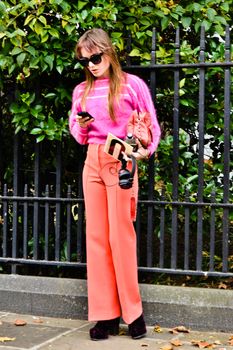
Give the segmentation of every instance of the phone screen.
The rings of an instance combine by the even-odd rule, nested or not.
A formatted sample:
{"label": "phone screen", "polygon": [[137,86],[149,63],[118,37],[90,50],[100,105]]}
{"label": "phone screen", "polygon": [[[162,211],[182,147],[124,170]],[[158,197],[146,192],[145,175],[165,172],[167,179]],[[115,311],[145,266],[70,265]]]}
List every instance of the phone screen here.
{"label": "phone screen", "polygon": [[85,111],[81,111],[83,112],[79,112],[78,115],[78,116],[85,117],[83,118],[88,117],[90,119],[94,119],[94,117],[87,112]]}

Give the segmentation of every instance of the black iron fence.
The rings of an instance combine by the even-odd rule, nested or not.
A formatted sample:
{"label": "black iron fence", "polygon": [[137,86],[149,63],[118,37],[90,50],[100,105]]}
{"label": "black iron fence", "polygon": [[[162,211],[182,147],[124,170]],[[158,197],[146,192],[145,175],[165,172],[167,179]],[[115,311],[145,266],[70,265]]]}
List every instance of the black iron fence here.
{"label": "black iron fence", "polygon": [[[152,157],[147,165],[141,165],[143,174],[142,187],[139,199],[137,220],[135,225],[137,233],[139,270],[148,272],[217,276],[233,276],[233,217],[232,184],[233,170],[231,129],[232,125],[231,86],[231,73],[233,65],[231,58],[230,29],[226,27],[224,60],[217,62],[206,61],[206,38],[203,28],[200,37],[199,62],[183,63],[180,57],[180,34],[177,28],[174,48],[174,62],[167,64],[156,64],[156,51],[155,32],[152,39],[151,64],[147,66],[135,65],[128,60],[125,70],[138,73],[147,80],[153,97],[158,95],[160,81],[166,85],[166,76],[172,76],[173,83],[171,119],[172,156],[164,172],[160,172],[160,184],[163,177],[167,179],[166,172],[171,172],[171,191],[169,195],[164,185],[158,186],[158,171],[161,162],[158,155]],[[81,179],[82,168],[86,149],[76,144],[70,137],[61,142],[46,141],[38,143],[22,134],[15,135],[6,133],[1,124],[0,155],[1,168],[0,173],[0,264],[11,267],[11,272],[15,272],[18,266],[64,266],[79,269],[85,268],[85,215]],[[207,196],[205,190],[209,185],[206,179],[206,163],[211,166],[213,154],[206,155],[209,137],[206,133],[206,71],[217,68],[223,72],[223,80],[220,84],[223,90],[222,112],[222,128],[219,132],[220,147],[217,151],[221,170],[216,180],[217,188],[212,188],[211,195]],[[192,70],[192,78],[195,74],[198,89],[196,131],[195,159],[188,164],[196,163],[196,174],[191,175],[196,182],[195,197],[187,185],[192,181],[189,177],[185,183],[184,173],[180,174],[182,146],[180,122],[187,116],[181,103],[181,82],[188,70]],[[12,182],[7,184],[3,177],[13,169]],[[163,140],[170,139],[163,133]]]}

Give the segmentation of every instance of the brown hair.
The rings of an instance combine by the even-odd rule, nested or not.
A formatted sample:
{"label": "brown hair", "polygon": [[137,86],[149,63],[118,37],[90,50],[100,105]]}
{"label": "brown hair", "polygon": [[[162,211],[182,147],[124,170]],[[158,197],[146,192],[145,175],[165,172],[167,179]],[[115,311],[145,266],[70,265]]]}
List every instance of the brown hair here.
{"label": "brown hair", "polygon": [[[123,74],[116,52],[110,38],[107,33],[103,30],[99,28],[95,28],[87,31],[81,36],[76,46],[75,50],[77,58],[81,57],[81,49],[84,48],[88,51],[91,51],[97,47],[100,51],[109,56],[110,60],[110,82],[108,100],[108,105],[110,117],[112,120],[116,120],[114,112],[114,101],[119,101],[119,97],[120,93]],[[95,78],[90,72],[88,68],[84,68],[86,76],[86,85],[82,99],[81,103],[84,109],[86,98],[93,85]]]}

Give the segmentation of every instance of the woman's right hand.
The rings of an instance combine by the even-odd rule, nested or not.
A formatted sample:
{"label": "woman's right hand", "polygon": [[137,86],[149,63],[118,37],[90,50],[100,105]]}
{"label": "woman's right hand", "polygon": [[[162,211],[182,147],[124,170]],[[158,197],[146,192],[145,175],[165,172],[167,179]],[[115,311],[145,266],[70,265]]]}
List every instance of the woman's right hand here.
{"label": "woman's right hand", "polygon": [[94,121],[94,118],[84,117],[77,115],[76,118],[77,123],[78,123],[81,128],[85,128],[89,125]]}

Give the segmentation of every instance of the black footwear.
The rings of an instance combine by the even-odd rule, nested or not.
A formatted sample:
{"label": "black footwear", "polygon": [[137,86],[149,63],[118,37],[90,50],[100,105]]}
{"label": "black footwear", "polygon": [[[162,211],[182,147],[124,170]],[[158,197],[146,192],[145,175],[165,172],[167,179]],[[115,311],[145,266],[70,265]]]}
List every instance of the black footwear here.
{"label": "black footwear", "polygon": [[119,331],[119,329],[120,317],[110,320],[98,321],[94,327],[90,329],[90,336],[91,340],[102,340],[107,339],[109,335],[118,335]]}
{"label": "black footwear", "polygon": [[146,325],[144,320],[143,313],[142,315],[130,324],[129,325],[128,327],[129,333],[133,339],[139,339],[145,336],[147,332],[146,327]]}

